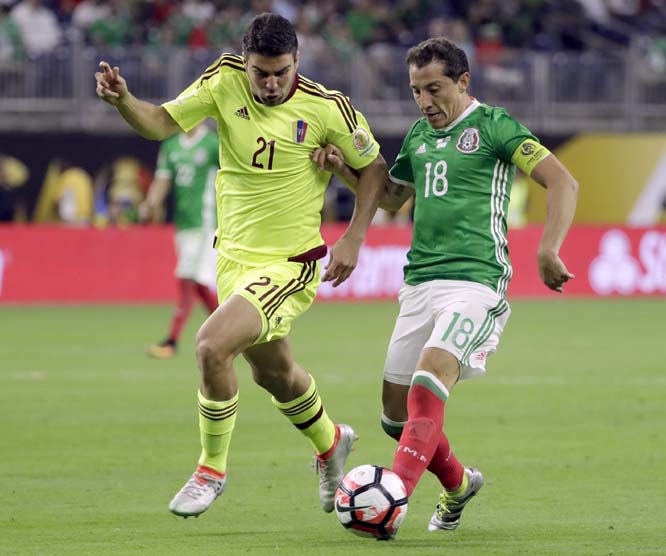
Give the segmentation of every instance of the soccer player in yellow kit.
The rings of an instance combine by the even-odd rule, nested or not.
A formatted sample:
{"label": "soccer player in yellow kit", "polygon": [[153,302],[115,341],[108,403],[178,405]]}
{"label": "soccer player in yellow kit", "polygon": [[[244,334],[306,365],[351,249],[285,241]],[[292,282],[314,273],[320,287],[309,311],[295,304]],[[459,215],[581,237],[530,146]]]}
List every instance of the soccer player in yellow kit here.
{"label": "soccer player in yellow kit", "polygon": [[346,280],[356,266],[359,250],[384,189],[388,170],[364,118],[341,93],[330,91],[298,74],[298,45],[293,25],[277,14],[260,14],[251,21],[243,37],[243,57],[224,54],[175,99],[158,107],[132,96],[118,70],[101,61],[96,77],[98,96],[116,107],[129,124],[145,138],[161,140],[182,130],[187,131],[209,116],[216,119],[220,144],[220,168],[216,183],[218,222],[215,244],[218,251],[217,282],[220,306],[203,324],[196,339],[196,356],[202,376],[198,395],[201,453],[196,470],[168,507],[175,515],[186,516],[202,514],[224,490],[227,478],[227,457],[239,401],[238,384],[232,361],[241,353],[250,364],[255,382],[272,394],[273,404],[311,441],[320,478],[319,493],[323,510],[331,513],[334,493],[356,436],[350,425],[335,425],[324,409],[313,378],[293,360],[288,335],[292,321],[312,305],[320,279],[319,261],[327,251],[320,233],[320,213],[330,173],[320,171],[310,158],[315,149],[332,142],[340,147],[348,164],[360,173],[359,188],[354,214],[344,235],[332,248],[323,278],[337,285]]}

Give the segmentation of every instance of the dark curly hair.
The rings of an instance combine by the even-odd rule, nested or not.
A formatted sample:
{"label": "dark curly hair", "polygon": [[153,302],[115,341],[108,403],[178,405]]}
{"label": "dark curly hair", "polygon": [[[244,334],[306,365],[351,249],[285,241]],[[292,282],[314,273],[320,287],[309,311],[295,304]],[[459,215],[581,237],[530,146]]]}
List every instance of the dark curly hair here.
{"label": "dark curly hair", "polygon": [[269,13],[263,13],[254,17],[250,22],[242,38],[243,55],[254,53],[263,56],[278,56],[290,53],[295,55],[298,49],[297,35],[293,26],[287,19],[277,14]]}
{"label": "dark curly hair", "polygon": [[444,64],[444,74],[456,82],[462,74],[469,71],[469,65],[465,52],[454,43],[442,37],[427,39],[416,46],[409,49],[406,59],[407,65],[415,65],[418,69],[433,62]]}

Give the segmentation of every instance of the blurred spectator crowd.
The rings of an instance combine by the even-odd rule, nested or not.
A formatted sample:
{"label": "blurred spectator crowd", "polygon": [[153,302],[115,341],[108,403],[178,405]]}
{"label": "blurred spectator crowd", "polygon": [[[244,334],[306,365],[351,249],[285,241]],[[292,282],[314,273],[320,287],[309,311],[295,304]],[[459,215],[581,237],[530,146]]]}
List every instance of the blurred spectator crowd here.
{"label": "blurred spectator crowd", "polygon": [[[97,172],[92,173],[64,158],[53,158],[49,163],[35,199],[31,199],[26,190],[30,171],[27,165],[15,157],[0,153],[0,222],[55,224],[78,227],[94,226],[102,228],[109,226],[125,227],[143,223],[140,217],[139,206],[145,198],[153,178],[152,170],[135,157],[126,155],[120,156],[103,165]],[[322,222],[346,221],[350,219],[354,208],[354,196],[335,178],[326,193],[322,216]],[[405,205],[396,215],[379,210],[374,224],[410,224],[412,214],[412,202]],[[169,197],[167,204],[156,218],[150,219],[149,223],[160,223],[171,219],[173,206]]]}
{"label": "blurred spectator crowd", "polygon": [[[23,59],[40,60],[51,66],[51,54],[75,46],[94,46],[100,51],[115,49],[130,51],[137,45],[158,55],[173,48],[204,52],[241,51],[241,36],[249,20],[258,13],[268,11],[280,13],[295,24],[302,54],[300,72],[318,80],[323,69],[326,86],[347,91],[349,67],[361,49],[367,55],[363,73],[369,99],[391,100],[399,96],[399,88],[405,85],[401,70],[396,70],[396,48],[405,49],[430,36],[446,36],[460,45],[474,63],[474,82],[492,86],[499,104],[526,90],[524,68],[516,67],[511,54],[517,50],[553,53],[555,59],[564,52],[611,55],[637,45],[641,61],[637,76],[660,87],[666,79],[666,0],[213,0],[0,0],[0,75],[24,67]],[[150,171],[132,158],[117,159],[93,176],[63,160],[53,160],[47,171],[37,200],[26,204],[25,185],[30,168],[15,158],[0,154],[0,221],[61,222],[74,225],[128,225],[137,221],[136,210],[151,180]],[[327,221],[348,219],[353,209],[353,197],[335,181],[328,192],[323,217]],[[582,64],[578,73],[597,84],[609,81],[612,86],[586,86],[586,92],[623,90],[605,59],[592,70]],[[571,81],[571,66],[565,66],[560,89],[575,100],[578,88]],[[409,222],[412,207],[406,207],[392,221]],[[145,66],[136,65],[138,74],[145,73]],[[155,69],[161,75],[165,67],[158,63]],[[527,201],[519,201],[519,215]],[[14,82],[6,79],[7,88]]]}
{"label": "blurred spectator crowd", "polygon": [[152,179],[151,171],[133,156],[121,156],[110,161],[93,174],[66,159],[54,157],[48,165],[36,199],[31,203],[24,191],[30,173],[29,168],[16,158],[0,153],[0,222],[31,222],[43,224],[62,224],[72,226],[128,226],[139,222],[138,207],[145,197]]}
{"label": "blurred spectator crowd", "polygon": [[640,33],[659,36],[666,34],[666,0],[274,0],[0,0],[0,61],[47,53],[60,45],[89,44],[101,47],[144,45],[162,48],[174,46],[192,49],[239,50],[243,29],[253,15],[266,11],[281,13],[296,25],[303,50],[329,50],[338,55],[351,55],[354,48],[368,48],[374,45],[410,46],[429,36],[446,35],[458,42],[471,54],[493,56],[504,48],[520,48],[550,51],[559,50],[580,51],[609,44],[626,45],[633,34]]}

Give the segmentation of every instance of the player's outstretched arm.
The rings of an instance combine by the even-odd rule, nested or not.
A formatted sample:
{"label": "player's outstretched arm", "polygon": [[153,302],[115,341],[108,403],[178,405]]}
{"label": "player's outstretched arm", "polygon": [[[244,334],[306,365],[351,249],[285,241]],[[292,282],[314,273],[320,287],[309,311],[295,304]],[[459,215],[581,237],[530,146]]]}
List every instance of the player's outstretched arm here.
{"label": "player's outstretched arm", "polygon": [[101,61],[99,65],[101,71],[95,72],[96,86],[96,92],[99,98],[116,107],[125,120],[141,135],[147,139],[162,140],[180,131],[179,127],[164,108],[136,98],[130,93],[125,80],[120,74],[118,66],[111,68],[107,62]]}
{"label": "player's outstretched arm", "polygon": [[146,198],[139,206],[139,220],[142,222],[155,221],[155,217],[157,212],[163,205],[167,195],[171,187],[171,179],[164,176],[156,176],[150,186]]}
{"label": "player's outstretched arm", "polygon": [[543,233],[537,254],[540,277],[547,287],[562,293],[564,284],[575,276],[569,272],[559,256],[559,251],[574,218],[579,185],[562,163],[551,153],[534,167],[531,176],[538,183],[547,189],[546,210],[546,218]]}
{"label": "player's outstretched arm", "polygon": [[[334,145],[329,144],[326,147],[315,150],[312,157],[314,162],[319,166],[320,170],[325,170],[334,173],[342,182],[346,187],[356,195],[360,174],[345,164],[343,153]],[[385,190],[379,203],[379,207],[388,211],[395,212],[399,210],[404,204],[414,193],[413,188],[406,187],[391,181],[387,178],[385,185]]]}
{"label": "player's outstretched arm", "polygon": [[354,213],[347,229],[343,235],[331,249],[329,258],[322,280],[327,281],[332,280],[335,288],[350,276],[357,264],[360,248],[382,197],[388,173],[385,161],[379,154],[374,161],[359,171]]}

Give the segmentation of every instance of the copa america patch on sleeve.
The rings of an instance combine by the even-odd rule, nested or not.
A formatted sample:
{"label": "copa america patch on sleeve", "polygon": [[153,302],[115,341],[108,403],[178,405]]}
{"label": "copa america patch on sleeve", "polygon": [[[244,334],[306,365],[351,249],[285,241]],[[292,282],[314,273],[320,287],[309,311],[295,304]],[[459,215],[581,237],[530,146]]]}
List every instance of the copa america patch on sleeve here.
{"label": "copa america patch on sleeve", "polygon": [[374,143],[371,138],[367,130],[362,127],[358,127],[353,133],[353,142],[355,149],[359,152],[361,156],[365,156],[372,153],[374,150]]}
{"label": "copa america patch on sleeve", "polygon": [[527,175],[530,175],[536,165],[549,155],[550,151],[544,146],[532,139],[525,139],[518,147],[513,154],[511,161],[522,171]]}

